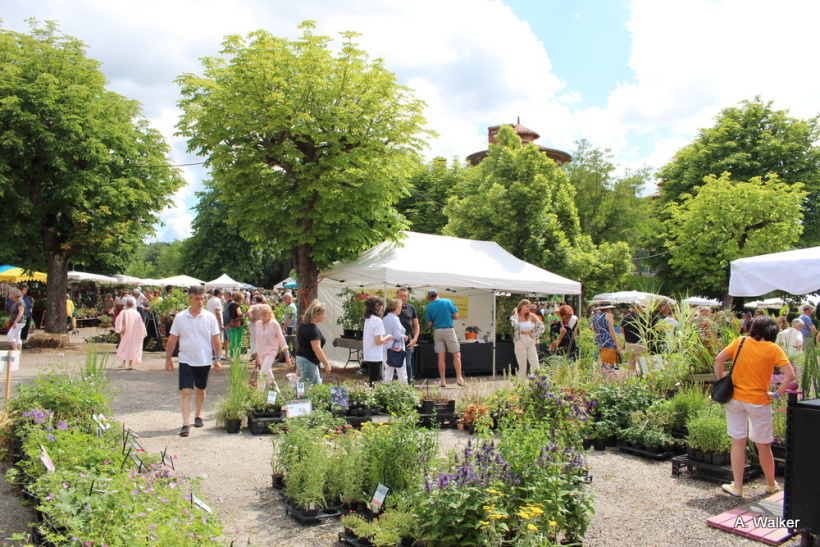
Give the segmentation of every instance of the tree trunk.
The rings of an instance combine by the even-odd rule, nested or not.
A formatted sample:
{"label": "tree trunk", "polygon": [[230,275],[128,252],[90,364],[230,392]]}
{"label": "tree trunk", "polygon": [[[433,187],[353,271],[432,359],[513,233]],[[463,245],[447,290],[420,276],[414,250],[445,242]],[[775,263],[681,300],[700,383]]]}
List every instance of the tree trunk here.
{"label": "tree trunk", "polygon": [[295,267],[297,279],[297,292],[295,300],[298,308],[299,317],[301,316],[313,300],[317,298],[318,292],[318,276],[319,272],[311,255],[311,246],[308,244],[298,245],[295,251]]}
{"label": "tree trunk", "polygon": [[67,272],[70,255],[64,253],[60,254],[47,250],[48,279],[45,321],[45,332],[53,334],[64,334],[67,330],[66,298],[67,292]]}
{"label": "tree trunk", "polygon": [[723,296],[723,300],[722,304],[724,309],[731,312],[733,307],[734,301],[734,297],[730,295],[729,295],[727,291]]}

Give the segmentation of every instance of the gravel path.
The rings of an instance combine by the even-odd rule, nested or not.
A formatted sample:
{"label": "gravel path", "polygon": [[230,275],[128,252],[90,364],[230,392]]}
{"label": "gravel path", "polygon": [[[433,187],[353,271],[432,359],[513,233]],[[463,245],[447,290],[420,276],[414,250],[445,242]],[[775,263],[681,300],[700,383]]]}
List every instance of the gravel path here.
{"label": "gravel path", "polygon": [[[113,368],[111,378],[119,393],[112,406],[114,418],[142,435],[141,443],[148,452],[166,450],[176,457],[176,469],[186,474],[205,476],[202,483],[206,500],[219,515],[225,527],[225,537],[239,539],[239,545],[307,547],[337,544],[335,538],[341,527],[335,520],[322,525],[303,527],[285,515],[285,505],[270,486],[271,436],[254,436],[245,431],[233,436],[213,426],[217,394],[225,393],[226,375],[211,375],[204,414],[205,428],[192,430],[189,438],[178,437],[181,420],[175,374],[164,371],[164,354],[147,353],[137,372]],[[593,480],[595,514],[586,537],[587,546],[744,546],[761,544],[706,526],[705,519],[745,503],[720,492],[716,483],[671,477],[671,462],[651,462],[610,449],[605,452],[590,452],[588,459]],[[83,334],[72,338],[73,345],[58,357],[58,350],[32,350],[24,352],[22,370],[15,375],[14,381],[30,381],[37,373],[54,365],[62,371],[85,358],[84,337],[94,335],[94,329],[83,329]],[[31,509],[20,506],[21,500],[15,488],[0,479],[0,539],[9,538],[14,532],[26,532],[26,523],[34,518]],[[442,452],[461,446],[469,436],[463,431],[443,430],[441,436]],[[756,479],[749,484],[751,491],[762,494],[763,479]],[[792,540],[782,545],[790,547],[798,546],[800,541]]]}

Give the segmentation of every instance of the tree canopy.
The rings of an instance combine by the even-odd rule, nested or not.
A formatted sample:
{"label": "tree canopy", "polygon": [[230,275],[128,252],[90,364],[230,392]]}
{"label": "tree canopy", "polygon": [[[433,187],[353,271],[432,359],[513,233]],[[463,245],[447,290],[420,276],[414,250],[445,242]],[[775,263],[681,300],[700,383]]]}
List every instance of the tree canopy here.
{"label": "tree canopy", "polygon": [[446,158],[437,157],[427,164],[418,166],[408,178],[408,184],[412,188],[411,193],[398,201],[397,208],[405,217],[411,230],[415,232],[441,235],[449,217],[445,213],[445,207],[448,200],[452,195],[460,179],[464,174],[464,167],[456,160],[448,167]]}
{"label": "tree canopy", "polygon": [[595,148],[586,138],[576,142],[577,147],[573,154],[573,161],[564,166],[570,183],[575,189],[575,202],[582,232],[590,236],[594,243],[626,241],[635,249],[642,235],[646,234],[647,209],[645,201],[640,196],[650,176],[650,169],[645,167],[637,170],[626,170],[623,175],[616,175],[617,165],[613,163],[614,158],[610,150]]}
{"label": "tree canopy", "polygon": [[215,189],[207,187],[205,191],[197,193],[199,201],[195,208],[197,213],[192,226],[193,232],[190,238],[183,241],[180,259],[183,271],[195,277],[208,281],[226,273],[233,279],[259,286],[271,286],[285,278],[292,267],[290,261],[281,261],[279,253],[268,248],[257,249],[247,240],[241,236],[238,227],[226,224],[230,208],[229,204],[219,198],[219,194]]}
{"label": "tree canopy", "polygon": [[666,247],[672,251],[669,264],[672,274],[692,292],[723,297],[724,306],[731,307],[731,298],[727,293],[731,261],[741,258],[787,250],[799,239],[802,230],[800,205],[807,195],[800,183],[790,184],[781,183],[776,174],[767,178],[755,177],[747,181],[735,181],[727,172],[718,177],[708,175],[703,185],[694,189],[694,193],[682,195],[682,204],[673,203],[668,206],[669,219],[665,222]]}
{"label": "tree canopy", "polygon": [[0,253],[4,262],[25,264],[36,269],[45,268],[49,277],[46,328],[49,332],[64,332],[66,281],[68,262],[83,264],[94,261],[124,265],[130,252],[154,229],[159,213],[184,181],[166,159],[169,148],[159,132],[151,128],[141,114],[140,105],[106,89],[106,81],[96,61],[86,57],[84,44],[74,38],[58,34],[57,25],[50,22],[41,27],[33,21],[30,35],[0,29],[0,193],[5,238],[0,238]]}
{"label": "tree canopy", "polygon": [[294,255],[299,288],[308,300],[315,296],[318,271],[336,261],[355,258],[359,252],[385,240],[397,238],[406,223],[393,206],[405,192],[401,180],[419,160],[418,151],[424,146],[423,103],[413,98],[410,90],[398,84],[394,74],[384,68],[382,60],[372,60],[353,43],[356,33],[345,32],[339,53],[332,52],[328,37],[313,35],[314,23],[302,23],[303,34],[296,40],[282,39],[262,30],[250,33],[246,39],[236,35],[225,38],[220,58],[203,58],[204,75],[184,74],[178,78],[183,98],[179,103],[184,113],[178,125],[180,133],[189,138],[189,150],[207,157],[215,188],[231,206],[227,219],[251,243]]}
{"label": "tree canopy", "polygon": [[532,144],[523,145],[512,127],[502,126],[497,135],[498,144],[490,144],[487,157],[477,166],[465,171],[448,203],[447,214],[449,221],[443,233],[460,237],[494,241],[516,257],[551,271],[579,280],[593,290],[609,284],[618,284],[631,270],[629,247],[624,243],[595,245],[589,236],[582,234],[574,197],[574,188],[568,181],[566,173]]}
{"label": "tree canopy", "polygon": [[804,227],[801,246],[820,246],[820,149],[817,145],[820,135],[817,117],[801,120],[788,116],[788,110],[774,110],[770,101],[765,103],[757,96],[753,101],[742,101],[739,106],[727,108],[720,112],[713,127],[701,130],[693,142],[680,150],[671,162],[660,170],[661,186],[661,198],[664,203],[680,202],[685,194],[691,194],[695,188],[703,185],[706,177],[710,175],[717,177],[728,171],[733,181],[748,181],[756,177],[765,180],[776,174],[780,182],[789,185],[802,182],[808,195],[801,205],[804,215]]}

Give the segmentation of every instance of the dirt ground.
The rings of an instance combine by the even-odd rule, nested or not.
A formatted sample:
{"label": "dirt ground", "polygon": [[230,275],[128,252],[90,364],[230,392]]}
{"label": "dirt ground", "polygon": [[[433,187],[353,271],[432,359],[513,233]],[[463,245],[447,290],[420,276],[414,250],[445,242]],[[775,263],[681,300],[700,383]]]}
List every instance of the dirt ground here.
{"label": "dirt ground", "polygon": [[[316,526],[302,526],[285,514],[285,506],[280,496],[271,489],[270,477],[271,435],[255,436],[244,430],[239,435],[229,435],[214,426],[215,398],[226,391],[226,374],[211,374],[203,416],[206,427],[192,430],[188,438],[178,437],[181,420],[176,373],[165,372],[163,353],[146,353],[142,364],[134,372],[119,368],[110,355],[111,380],[118,393],[112,405],[113,417],[141,435],[140,443],[149,452],[166,450],[175,457],[176,469],[186,474],[203,476],[204,498],[219,515],[225,527],[225,538],[238,540],[237,545],[307,547],[337,544],[336,534],[343,529],[335,519]],[[595,511],[585,544],[592,546],[667,546],[737,546],[760,545],[752,541],[706,526],[707,518],[747,503],[721,493],[718,484],[686,478],[671,477],[671,462],[651,462],[610,449],[605,452],[590,452],[588,458],[591,472]],[[14,374],[13,383],[30,382],[38,373],[48,370],[70,371],[85,359],[85,339],[97,334],[93,327],[71,337],[71,347],[60,350],[24,350],[21,371]],[[34,519],[33,511],[24,505],[17,489],[0,478],[0,539],[9,538],[14,532],[27,532],[27,523]],[[458,430],[442,430],[440,439],[443,452],[462,446],[470,435]],[[758,478],[746,486],[749,492],[762,494],[763,480]],[[326,380],[363,378],[349,371]],[[793,547],[799,544],[796,539],[782,545]],[[0,343],[0,349],[8,349],[8,343]],[[101,347],[113,353],[113,345]],[[286,371],[280,368],[277,378]],[[9,541],[2,545],[18,545]]]}

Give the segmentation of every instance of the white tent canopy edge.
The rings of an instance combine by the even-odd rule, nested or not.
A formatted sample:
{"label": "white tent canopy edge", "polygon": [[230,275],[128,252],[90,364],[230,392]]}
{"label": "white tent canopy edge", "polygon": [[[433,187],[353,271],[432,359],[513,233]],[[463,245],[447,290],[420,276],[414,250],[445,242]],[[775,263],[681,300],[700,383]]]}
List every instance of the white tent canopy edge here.
{"label": "white tent canopy edge", "polygon": [[815,292],[820,288],[820,278],[816,275],[820,262],[820,247],[809,248],[744,258],[732,261],[730,267],[729,294],[733,296],[750,297],[763,295],[776,290],[782,290],[795,295],[802,295]]}
{"label": "white tent canopy edge", "polygon": [[[442,297],[446,297],[448,291],[475,296],[478,304],[490,317],[490,333],[495,331],[495,293],[581,295],[581,283],[565,278],[516,258],[494,242],[462,239],[454,237],[404,232],[400,242],[384,242],[361,253],[355,262],[337,263],[333,268],[320,273],[319,296],[328,306],[328,321],[323,327],[333,340],[342,331],[334,322],[341,312],[336,295],[342,287],[380,289],[385,290],[404,286],[423,291],[422,297],[430,287],[436,289]],[[471,317],[470,323],[480,322]]]}

